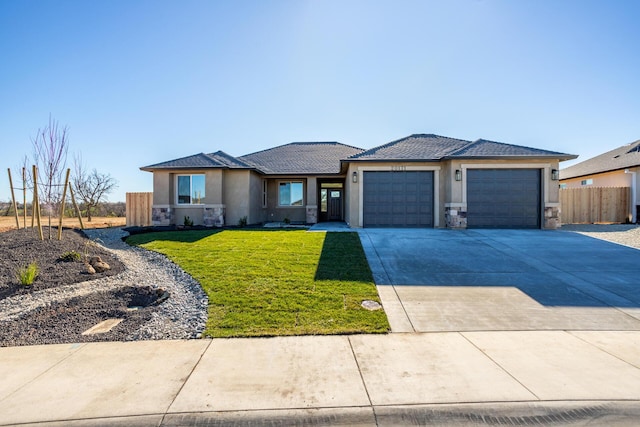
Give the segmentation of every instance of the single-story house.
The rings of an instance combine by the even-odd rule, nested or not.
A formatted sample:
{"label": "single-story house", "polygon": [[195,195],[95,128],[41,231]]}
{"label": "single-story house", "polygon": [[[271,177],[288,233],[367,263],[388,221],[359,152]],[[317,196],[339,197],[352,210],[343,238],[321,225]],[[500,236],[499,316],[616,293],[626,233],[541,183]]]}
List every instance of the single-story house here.
{"label": "single-story house", "polygon": [[155,225],[181,225],[187,216],[196,224],[211,226],[235,225],[242,221],[250,225],[271,222],[314,223],[325,221],[343,221],[352,227],[550,228],[560,227],[558,176],[559,162],[578,156],[485,140],[469,141],[430,134],[416,134],[367,150],[333,142],[296,142],[237,157],[219,151],[211,154],[202,153],[140,168],[153,173],[153,199],[152,218]]}
{"label": "single-story house", "polygon": [[563,169],[560,172],[560,182],[561,188],[610,187],[630,187],[630,196],[629,219],[635,223],[637,219],[639,194],[638,193],[640,174],[640,140],[635,141]]}

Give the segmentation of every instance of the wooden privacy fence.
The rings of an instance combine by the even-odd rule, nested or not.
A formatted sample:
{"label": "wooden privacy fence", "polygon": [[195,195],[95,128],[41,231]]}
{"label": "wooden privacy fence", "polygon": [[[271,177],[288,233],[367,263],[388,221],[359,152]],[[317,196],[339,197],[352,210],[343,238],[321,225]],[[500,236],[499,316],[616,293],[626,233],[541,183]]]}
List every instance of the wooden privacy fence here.
{"label": "wooden privacy fence", "polygon": [[134,193],[126,193],[126,226],[148,226],[152,225],[152,216],[153,192],[136,192]]}
{"label": "wooden privacy fence", "polygon": [[630,213],[629,209],[630,187],[587,187],[585,188],[560,189],[561,216],[561,220],[563,224],[588,223],[622,223],[627,222]]}

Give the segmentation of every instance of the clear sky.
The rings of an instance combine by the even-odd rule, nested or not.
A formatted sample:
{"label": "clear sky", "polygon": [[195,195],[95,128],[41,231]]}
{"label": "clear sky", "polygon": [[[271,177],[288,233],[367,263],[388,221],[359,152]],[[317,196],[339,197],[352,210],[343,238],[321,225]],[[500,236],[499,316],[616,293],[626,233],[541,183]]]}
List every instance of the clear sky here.
{"label": "clear sky", "polygon": [[6,168],[18,168],[24,155],[32,153],[31,139],[48,121],[49,113],[70,131],[70,152],[80,152],[88,166],[116,177],[120,187],[108,199],[124,202],[126,192],[152,190],[151,174],[139,171],[139,167],[201,152],[223,151],[236,156],[295,141],[337,141],[367,149],[415,133],[432,133],[469,140],[484,139],[578,154],[582,160],[640,138],[640,1],[496,0],[397,1],[363,0],[150,1],[0,0],[0,202],[11,199]]}

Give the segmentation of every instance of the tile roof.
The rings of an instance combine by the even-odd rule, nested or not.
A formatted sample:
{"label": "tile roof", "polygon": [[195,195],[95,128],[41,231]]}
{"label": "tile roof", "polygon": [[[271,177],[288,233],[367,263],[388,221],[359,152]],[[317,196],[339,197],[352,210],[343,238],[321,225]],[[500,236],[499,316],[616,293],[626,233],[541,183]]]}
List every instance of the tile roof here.
{"label": "tile roof", "polygon": [[455,151],[464,147],[471,142],[458,139],[429,134],[415,134],[368,150],[352,156],[346,160],[380,160],[384,161],[397,160],[412,160],[435,161],[439,160]]}
{"label": "tile roof", "polygon": [[634,142],[617,148],[592,158],[560,170],[560,180],[595,174],[605,172],[624,169],[637,166],[640,166],[640,139]]}
{"label": "tile roof", "polygon": [[252,168],[252,166],[221,151],[216,151],[218,152],[207,154],[201,153],[148,166],[143,167],[140,169],[147,171],[162,169],[191,169],[214,168]]}
{"label": "tile roof", "polygon": [[532,157],[545,157],[564,160],[577,157],[577,156],[546,150],[515,145],[480,139],[479,139],[445,157],[450,158],[497,158]]}
{"label": "tile roof", "polygon": [[250,164],[254,165],[262,171],[269,174],[340,174],[340,160],[359,153],[364,150],[336,142],[294,142],[262,151],[241,156],[238,159]]}
{"label": "tile roof", "polygon": [[416,134],[379,146],[350,157],[347,161],[354,160],[368,160],[391,161],[399,160],[414,161],[438,161],[443,159],[464,158],[518,158],[525,157],[548,158],[557,158],[563,160],[571,159],[577,157],[573,155],[503,143],[480,139],[473,142],[431,134]]}

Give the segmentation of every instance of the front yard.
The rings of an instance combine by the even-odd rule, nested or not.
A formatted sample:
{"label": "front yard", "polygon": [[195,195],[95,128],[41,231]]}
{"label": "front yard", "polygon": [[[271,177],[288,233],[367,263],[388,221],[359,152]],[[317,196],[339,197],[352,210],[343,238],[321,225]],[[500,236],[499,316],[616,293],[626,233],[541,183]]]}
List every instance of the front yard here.
{"label": "front yard", "polygon": [[205,335],[213,337],[238,337],[317,334],[384,333],[390,328],[384,311],[369,311],[361,307],[362,300],[380,301],[363,251],[357,233],[310,233],[298,230],[207,230],[152,233],[128,237],[127,243],[165,254],[199,282],[209,297],[208,320]]}

